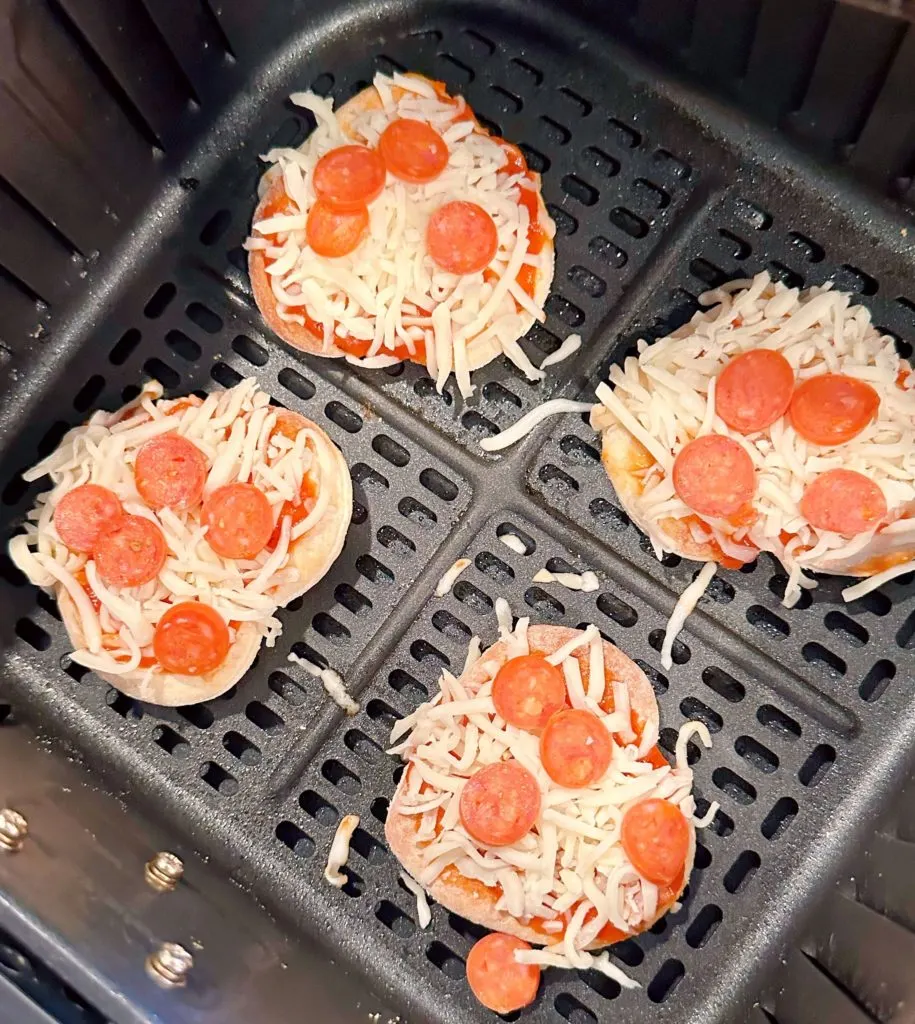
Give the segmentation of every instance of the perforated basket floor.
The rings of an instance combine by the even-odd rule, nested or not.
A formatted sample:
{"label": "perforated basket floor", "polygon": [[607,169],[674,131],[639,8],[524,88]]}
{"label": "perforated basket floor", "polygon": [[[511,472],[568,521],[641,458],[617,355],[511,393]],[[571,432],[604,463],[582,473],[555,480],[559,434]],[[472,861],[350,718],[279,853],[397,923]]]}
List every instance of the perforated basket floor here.
{"label": "perforated basket floor", "polygon": [[[547,33],[531,12],[466,16],[456,4],[429,24],[365,19],[293,40],[182,169],[185,200],[154,210],[81,318],[35,361],[35,386],[8,410],[2,501],[10,530],[33,498],[17,474],[95,406],[114,407],[152,374],[173,394],[232,383],[252,373],[276,400],[319,421],[342,449],[352,470],[356,508],[346,548],[327,580],[283,612],[283,637],[225,698],[170,712],[129,701],[71,663],[56,609],[3,562],[2,674],[19,707],[251,889],[273,912],[323,941],[334,958],[359,970],[412,1020],[457,1023],[489,1019],[465,988],[462,963],[478,929],[437,907],[425,932],[383,841],[383,821],[400,769],[383,751],[391,724],[432,693],[441,666],[460,667],[471,634],[494,640],[493,600],[500,595],[537,622],[594,623],[648,672],[659,699],[666,748],[685,718],[699,718],[713,733],[712,751],[692,749],[701,808],[718,799],[723,807],[702,836],[684,908],[613,954],[641,985],[627,992],[599,974],[548,972],[538,1001],[520,1019],[721,1021],[751,1005],[766,969],[912,766],[915,700],[909,680],[915,636],[915,587],[907,576],[849,607],[839,600],[841,581],[829,580],[791,612],[778,603],[786,579],[766,558],[742,572],[722,572],[674,647],[674,670],[662,674],[658,652],[666,617],[696,567],[671,557],[658,563],[619,507],[599,463],[596,440],[580,416],[553,421],[501,457],[483,455],[476,443],[550,395],[586,392],[637,336],[669,329],[691,314],[698,293],[723,278],[767,268],[795,283],[831,280],[860,294],[908,356],[915,320],[910,246],[891,215],[859,204],[713,107],[676,106],[646,70],[601,38],[585,39],[557,11]],[[242,251],[258,170],[257,153],[302,139],[309,125],[283,99],[293,89],[312,87],[341,102],[392,66],[419,70],[463,93],[485,122],[524,146],[558,226],[556,279],[546,321],[526,342],[537,361],[573,329],[584,335],[583,350],[535,388],[503,360],[475,376],[475,399],[463,404],[452,385],[440,397],[417,366],[372,373],[296,355],[266,333],[250,299]],[[314,681],[286,659],[291,650],[340,670],[363,710],[346,720]],[[321,877],[334,826],[343,813],[359,814],[347,886],[335,891]],[[530,580],[541,567],[596,569],[601,590],[587,596]],[[432,596],[443,571],[465,553],[473,562],[446,599]],[[498,539],[507,529],[526,540],[527,553],[518,556]]]}

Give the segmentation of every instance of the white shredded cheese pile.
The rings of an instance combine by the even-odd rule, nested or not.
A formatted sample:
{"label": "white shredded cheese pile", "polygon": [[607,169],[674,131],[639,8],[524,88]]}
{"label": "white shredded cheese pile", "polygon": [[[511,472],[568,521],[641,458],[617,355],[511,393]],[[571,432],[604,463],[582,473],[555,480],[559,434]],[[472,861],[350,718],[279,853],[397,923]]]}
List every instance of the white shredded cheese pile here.
{"label": "white shredded cheese pile", "polygon": [[[261,196],[279,172],[291,209],[256,223],[245,247],[263,251],[279,318],[305,326],[305,316],[322,327],[324,351],[330,351],[335,341],[350,338],[370,343],[362,365],[385,365],[395,349],[415,354],[422,343],[428,368],[440,392],[453,371],[462,395],[471,395],[470,368],[503,353],[533,381],[543,377],[517,343],[533,322],[546,319],[543,309],[516,280],[523,267],[534,266],[542,278],[552,274],[552,249],[548,244],[537,254],[529,253],[529,212],[521,201],[521,190],[536,188],[528,175],[506,171],[508,159],[502,144],[477,128],[464,99],[442,100],[427,81],[398,74],[391,77],[378,73],[372,83],[382,105],[347,118],[346,137],[331,102],[310,92],[292,94],[291,101],[313,113],[318,126],[298,149],[273,149],[262,158],[271,165],[261,184]],[[374,148],[386,126],[399,117],[429,122],[442,136],[451,153],[445,171],[428,184],[408,184],[390,175],[381,196],[370,204],[370,233],[351,254],[333,259],[319,257],[308,246],[304,232],[307,214],[316,200],[311,176],[318,159],[330,150],[356,141]],[[498,232],[498,252],[487,269],[476,274],[456,275],[438,269],[425,249],[425,233],[430,214],[452,199],[473,202],[491,214]],[[541,212],[540,227],[552,238],[556,225]],[[405,92],[394,100],[394,88]]]}
{"label": "white shredded cheese pile", "polygon": [[[690,721],[679,730],[674,766],[655,767],[642,759],[657,741],[657,730],[646,729],[639,742],[631,728],[628,688],[623,683],[605,678],[602,639],[592,625],[546,659],[564,670],[571,706],[590,709],[600,716],[614,739],[613,759],[605,778],[588,788],[570,789],[557,785],[545,771],[539,755],[539,737],[506,724],[496,712],[491,693],[494,676],[505,660],[486,652],[481,656],[488,671],[480,684],[465,683],[444,671],[439,693],[392,729],[393,750],[408,762],[399,811],[418,818],[424,868],[416,881],[428,887],[448,866],[503,893],[496,906],[525,923],[538,919],[546,930],[564,934],[546,949],[525,952],[525,962],[604,971],[625,986],[635,984],[604,956],[594,958],[585,950],[607,923],[627,932],[656,917],[660,889],[640,876],[626,857],[620,841],[621,819],[631,804],[649,797],[665,798],[677,806],[692,824],[707,824],[718,810],[715,803],[701,822],[694,821],[693,774],[687,762],[686,742],[695,734],[710,747],[709,733],[703,724]],[[534,774],[542,794],[541,816],[531,831],[514,845],[483,847],[462,828],[459,811],[460,794],[466,781],[483,767],[502,760],[509,755]],[[529,653],[527,617],[520,619],[513,631],[508,606],[501,598],[497,612],[502,638],[509,641],[509,658]],[[589,680],[585,691],[577,658],[570,655],[584,645],[588,648]],[[606,692],[613,692],[614,711],[608,714],[599,707]]]}
{"label": "white shredded cheese pile", "polygon": [[[277,617],[276,589],[296,583],[300,573],[290,562],[289,545],[315,526],[328,508],[329,489],[319,484],[335,471],[325,439],[310,428],[301,429],[294,441],[279,433],[271,435],[277,423],[277,411],[252,377],[225,391],[212,393],[203,401],[196,397],[160,402],[162,387],[156,382],[148,383],[138,398],[113,414],[97,410],[84,425],[70,430],[53,453],[22,475],[29,482],[47,476],[54,487],[39,496],[28,515],[24,533],[10,541],[10,557],[34,585],[47,588],[62,586],[73,600],[87,646],[71,653],[72,661],[116,676],[136,671],[144,658],[152,658],[154,626],[174,602],[195,599],[214,607],[228,623],[252,622],[271,647],[283,628]],[[201,506],[185,511],[149,509],[137,491],[133,470],[138,449],[148,440],[171,432],[187,437],[204,454],[209,469],[203,497],[223,484],[252,482],[264,492],[278,518],[285,502],[298,499],[306,472],[318,483],[319,495],[312,511],[294,527],[287,516],[275,549],[265,549],[251,560],[221,558],[210,547],[200,520]],[[161,528],[169,553],[157,579],[136,588],[110,589],[100,582],[92,558],[71,551],[61,542],[53,521],[54,510],[63,496],[76,487],[91,482],[112,490],[128,513],[150,519]],[[161,671],[156,664],[145,670],[151,674]],[[97,611],[89,592],[99,601]]]}
{"label": "white shredded cheese pile", "polygon": [[[638,341],[638,354],[610,369],[610,386],[600,383],[591,423],[600,430],[617,421],[644,447],[655,463],[641,472],[643,491],[633,499],[635,515],[660,556],[668,547],[661,522],[669,518],[686,520],[695,543],[715,542],[724,554],[740,562],[753,561],[761,550],[770,551],[783,563],[789,575],[784,604],[795,605],[803,588],[816,586],[804,571],[842,572],[871,555],[883,556],[915,547],[915,378],[902,379],[909,365],[898,355],[893,340],[873,327],[870,312],[827,284],[800,292],[762,273],[751,279],[735,280],[700,296],[701,304],[712,307],[696,313],[690,322],[657,342]],[[861,379],[877,390],[881,400],[877,418],[853,440],[835,447],[813,445],[799,436],[784,416],[767,429],[746,435],[731,430],[715,413],[714,380],[732,357],[761,347],[777,350],[789,361],[799,382],[828,371]],[[753,503],[756,521],[740,526],[699,515],[687,507],[673,490],[671,471],[675,455],[689,440],[711,432],[734,438],[751,457],[759,481]],[[807,485],[820,473],[837,467],[859,471],[883,490],[892,522],[850,539],[812,526],[800,513],[799,502]],[[913,562],[849,588],[852,597],[864,595],[889,578],[915,568]]]}

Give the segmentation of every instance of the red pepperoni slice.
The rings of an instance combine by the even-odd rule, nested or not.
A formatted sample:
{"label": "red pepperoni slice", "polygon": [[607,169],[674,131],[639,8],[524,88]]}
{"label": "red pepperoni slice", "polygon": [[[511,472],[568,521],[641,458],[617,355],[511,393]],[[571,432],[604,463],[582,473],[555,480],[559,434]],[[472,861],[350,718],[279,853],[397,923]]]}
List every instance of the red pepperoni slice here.
{"label": "red pepperoni slice", "polygon": [[621,841],[623,848],[634,868],[647,880],[658,885],[665,885],[673,882],[682,875],[690,843],[690,827],[681,811],[667,800],[653,798],[639,802],[628,809],[623,818],[621,829]]}
{"label": "red pepperoni slice", "polygon": [[57,504],[53,516],[53,522],[62,541],[71,551],[87,554],[91,554],[102,535],[119,525],[125,514],[118,498],[110,489],[94,484],[84,484],[73,489],[63,496]]}
{"label": "red pepperoni slice", "polygon": [[140,586],[156,578],[166,559],[167,547],[163,533],[159,526],[144,517],[133,515],[126,515],[115,529],[103,535],[99,540],[94,551],[94,558],[99,576],[104,584],[117,588],[124,588]]}
{"label": "red pepperoni slice", "polygon": [[204,501],[201,517],[201,521],[207,528],[206,538],[212,549],[222,557],[237,559],[252,559],[265,547],[273,532],[274,526],[272,509],[264,493],[255,485],[247,483],[233,483],[216,489]]}
{"label": "red pepperoni slice", "polygon": [[153,509],[168,507],[181,510],[195,506],[201,500],[207,474],[207,464],[205,456],[192,442],[174,432],[146,441],[137,452],[134,470],[137,489],[144,501]]}
{"label": "red pepperoni slice", "polygon": [[742,354],[732,359],[718,376],[715,391],[715,408],[722,420],[732,429],[744,434],[764,429],[784,415],[788,408],[794,387],[794,371],[784,356],[774,350],[760,349]]}
{"label": "red pepperoni slice", "polygon": [[396,177],[409,183],[420,184],[429,182],[438,177],[447,165],[449,156],[448,147],[439,133],[429,123],[407,118],[400,118],[391,122],[381,135],[378,145],[379,152],[388,170]]}
{"label": "red pepperoni slice", "polygon": [[384,188],[386,173],[384,162],[378,152],[362,145],[346,145],[330,151],[319,159],[313,172],[312,181],[317,196],[333,207],[340,211],[356,210],[376,199]]}
{"label": "red pepperoni slice", "polygon": [[879,486],[863,474],[855,471],[843,469],[833,469],[820,474],[806,488],[800,502],[800,512],[814,528],[835,532],[845,536],[851,536],[871,530],[885,518],[888,510],[885,498]]}
{"label": "red pepperoni slice", "polygon": [[493,682],[492,697],[497,713],[509,724],[525,730],[534,731],[542,729],[553,714],[563,709],[566,705],[567,692],[564,676],[561,670],[547,661],[542,654],[529,654],[510,659],[499,670]]}
{"label": "red pepperoni slice", "polygon": [[755,470],[751,458],[737,441],[722,435],[710,434],[695,439],[684,446],[675,459],[673,469],[673,485],[677,494],[689,508],[700,514],[715,518],[723,518],[737,513],[752,499],[756,490]]}
{"label": "red pepperoni slice", "polygon": [[478,941],[471,949],[467,959],[467,977],[469,986],[477,999],[487,1008],[498,1014],[507,1014],[521,1009],[534,1001],[540,984],[541,970],[538,965],[520,964],[515,958],[515,953],[520,950],[530,950],[532,946],[519,938],[500,933],[491,933]]}
{"label": "red pepperoni slice", "polygon": [[567,709],[556,714],[549,720],[541,736],[540,747],[541,758],[547,774],[559,785],[571,788],[581,788],[594,784],[603,777],[609,766],[613,750],[613,740],[602,720],[594,713],[585,709]]}
{"label": "red pepperoni slice", "polygon": [[845,375],[826,373],[805,380],[796,388],[789,407],[789,418],[797,433],[814,444],[832,446],[842,444],[857,436],[877,415],[880,399],[875,389],[865,382]]}
{"label": "red pepperoni slice", "polygon": [[309,212],[306,223],[306,239],[309,245],[316,254],[323,257],[334,258],[345,256],[357,248],[368,231],[369,225],[368,209],[364,204],[351,211],[341,211],[318,199]]}
{"label": "red pepperoni slice", "polygon": [[434,212],[428,222],[426,241],[428,251],[434,262],[443,270],[460,275],[472,274],[484,270],[495,257],[498,247],[498,233],[492,217],[479,205],[465,201],[451,201]]}
{"label": "red pepperoni slice", "polygon": [[459,806],[461,821],[468,833],[479,842],[491,846],[510,845],[526,835],[539,816],[541,801],[540,789],[534,775],[516,761],[512,760],[491,764],[481,769],[467,781],[461,793]]}
{"label": "red pepperoni slice", "polygon": [[154,656],[164,671],[196,676],[202,675],[215,669],[224,662],[229,649],[230,639],[228,626],[220,614],[211,606],[195,601],[189,601],[174,605],[165,612],[156,627],[153,642]]}

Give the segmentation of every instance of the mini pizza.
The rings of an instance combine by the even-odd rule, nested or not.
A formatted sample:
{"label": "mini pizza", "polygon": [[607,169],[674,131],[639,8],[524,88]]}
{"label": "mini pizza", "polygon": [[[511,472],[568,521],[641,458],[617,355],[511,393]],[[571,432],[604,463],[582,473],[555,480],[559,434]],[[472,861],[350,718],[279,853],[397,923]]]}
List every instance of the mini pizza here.
{"label": "mini pizza", "polygon": [[56,598],[74,650],[70,657],[133,698],[165,706],[188,705],[218,696],[239,681],[254,660],[263,639],[272,647],[282,628],[275,611],[311,588],[326,574],[342,548],[352,515],[352,486],[347,464],[326,434],[305,416],[271,405],[269,398],[251,378],[224,392],[163,401],[161,384],[150,382],[137,399],[114,413],[95,412],[86,424],[69,431],[55,451],[22,476],[29,482],[48,476],[54,487],[39,496],[23,532],[10,542],[10,557],[34,585],[48,589]]}
{"label": "mini pizza", "polygon": [[426,366],[440,391],[452,371],[463,395],[471,394],[470,373],[503,353],[534,380],[542,377],[519,345],[519,339],[544,315],[543,308],[553,277],[555,228],[541,196],[539,175],[530,170],[520,149],[483,129],[462,97],[450,97],[442,84],[417,75],[375,75],[374,83],[334,112],[332,102],[310,92],[293,94],[292,102],[312,112],[318,125],[299,149],[271,149],[247,246],[253,294],[266,323],[289,344],[318,356],[341,357],[375,368],[410,359]]}
{"label": "mini pizza", "polygon": [[390,847],[410,875],[445,908],[499,933],[484,940],[486,947],[468,960],[468,979],[481,1001],[498,1012],[509,1012],[531,1001],[538,988],[530,973],[544,965],[601,970],[627,987],[635,984],[605,957],[588,953],[646,930],[674,907],[688,882],[695,851],[695,827],[709,823],[718,808],[713,804],[704,820],[697,821],[685,745],[695,732],[710,746],[707,729],[697,722],[681,728],[673,767],[658,749],[659,713],[653,690],[642,670],[591,626],[584,629],[531,625],[523,618],[512,631],[507,606],[499,599],[503,638],[467,666],[459,678],[443,672],[438,695],[396,725],[391,738],[407,765],[389,810],[385,831]]}
{"label": "mini pizza", "polygon": [[736,280],[699,297],[705,307],[686,325],[655,343],[639,342],[638,352],[610,370],[610,383],[599,385],[591,423],[602,435],[602,460],[625,511],[648,536],[659,556],[665,551],[734,568],[754,560],[762,550],[773,553],[789,574],[784,603],[794,605],[804,588],[816,585],[804,572],[830,573],[868,578],[843,592],[850,601],[915,566],[915,379],[891,339],[872,325],[869,311],[829,285],[798,291],[761,273],[751,280]]}

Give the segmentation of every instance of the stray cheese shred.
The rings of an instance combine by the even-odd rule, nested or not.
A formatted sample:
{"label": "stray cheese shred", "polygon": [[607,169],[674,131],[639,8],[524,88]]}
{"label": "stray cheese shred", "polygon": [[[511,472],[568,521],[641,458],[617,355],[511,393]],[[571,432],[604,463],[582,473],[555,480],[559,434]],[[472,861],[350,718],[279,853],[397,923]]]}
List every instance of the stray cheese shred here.
{"label": "stray cheese shred", "polygon": [[523,416],[508,428],[493,436],[481,439],[480,446],[487,452],[499,451],[516,443],[525,437],[542,422],[550,416],[558,414],[588,412],[592,410],[594,404],[564,399],[553,399],[539,405]]}
{"label": "stray cheese shred", "polygon": [[527,555],[527,547],[522,539],[516,535],[511,533],[501,534],[499,538],[504,545],[517,554],[522,555]]}
{"label": "stray cheese shred", "polygon": [[469,558],[459,558],[443,575],[439,581],[435,590],[435,596],[440,598],[449,594],[455,583],[462,572],[471,564]]}
{"label": "stray cheese shred", "polygon": [[572,356],[581,347],[582,341],[581,336],[577,334],[572,334],[563,341],[557,350],[544,358],[541,363],[541,369],[557,364]]}
{"label": "stray cheese shred", "polygon": [[359,824],[360,819],[358,815],[348,814],[343,817],[339,823],[332,841],[324,874],[326,881],[335,887],[342,888],[348,882],[348,877],[341,869],[347,865],[352,837]]}
{"label": "stray cheese shred", "polygon": [[341,677],[337,672],[329,668],[323,668],[294,653],[289,653],[287,660],[300,666],[311,675],[320,679],[325,690],[331,698],[347,715],[352,717],[359,712],[360,706],[349,694]]}
{"label": "stray cheese shred", "polygon": [[673,645],[688,617],[696,607],[699,600],[707,589],[718,568],[717,563],[713,562],[707,562],[700,571],[695,579],[681,594],[672,613],[667,625],[661,651],[661,664],[667,671],[673,667],[672,651]]}
{"label": "stray cheese shred", "polygon": [[544,568],[538,571],[533,578],[533,582],[542,583],[558,583],[568,589],[577,591],[590,592],[598,590],[600,585],[598,578],[593,571],[587,570],[582,573],[562,572],[554,573]]}
{"label": "stray cheese shred", "polygon": [[399,877],[404,886],[415,896],[417,907],[417,922],[421,930],[424,930],[431,924],[432,916],[426,892],[419,883],[414,880],[407,872],[401,872]]}

